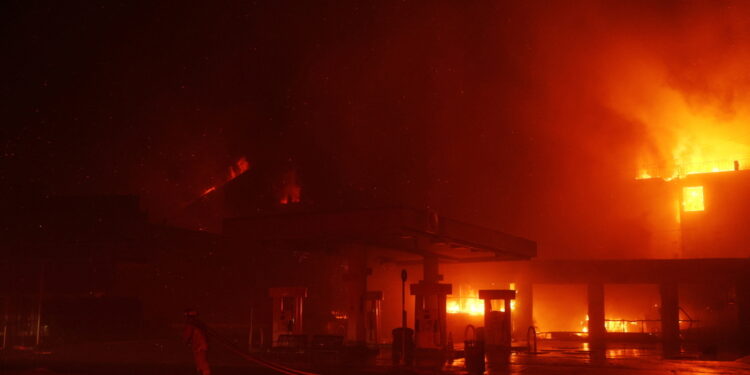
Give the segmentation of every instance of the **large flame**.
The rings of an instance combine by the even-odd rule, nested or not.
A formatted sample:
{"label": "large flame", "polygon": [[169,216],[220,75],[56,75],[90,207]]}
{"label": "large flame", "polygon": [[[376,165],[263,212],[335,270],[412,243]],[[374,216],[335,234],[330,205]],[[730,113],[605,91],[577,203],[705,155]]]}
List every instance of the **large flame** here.
{"label": "large flame", "polygon": [[462,313],[475,316],[480,315],[484,315],[484,301],[479,299],[475,293],[473,296],[459,297],[448,297],[446,304],[446,311],[450,314],[457,314]]}
{"label": "large flame", "polygon": [[[646,53],[634,48],[613,53],[612,61],[627,61],[627,64],[615,65],[607,75],[609,80],[606,96],[610,108],[628,120],[643,127],[646,133],[647,142],[637,163],[637,178],[660,178],[669,180],[693,174],[750,169],[750,95],[746,95],[741,88],[733,86],[733,81],[745,76],[741,69],[729,67],[720,72],[674,72],[678,69],[651,57],[653,53]],[[698,83],[688,80],[691,74],[699,75]]]}

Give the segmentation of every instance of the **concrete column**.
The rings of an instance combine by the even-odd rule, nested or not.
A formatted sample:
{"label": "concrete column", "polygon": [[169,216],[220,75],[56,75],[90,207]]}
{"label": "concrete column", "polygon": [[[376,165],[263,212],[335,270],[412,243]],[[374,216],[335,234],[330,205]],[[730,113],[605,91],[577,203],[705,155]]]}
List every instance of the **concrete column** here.
{"label": "concrete column", "polygon": [[439,273],[439,260],[437,256],[425,255],[423,262],[423,280],[426,282],[433,282],[437,283],[441,281]]}
{"label": "concrete column", "polygon": [[744,278],[737,281],[736,288],[738,315],[738,328],[740,336],[742,339],[741,345],[746,353],[750,350],[750,279]]}
{"label": "concrete column", "polygon": [[661,304],[661,325],[664,356],[673,356],[679,353],[680,349],[679,328],[679,312],[678,285],[675,283],[666,283],[660,285]]}
{"label": "concrete column", "polygon": [[604,285],[600,283],[588,284],[588,314],[589,318],[588,325],[589,342],[592,348],[598,349],[603,347],[606,334],[605,321],[604,290]]}
{"label": "concrete column", "polygon": [[362,344],[365,342],[365,327],[364,298],[367,291],[367,278],[368,274],[367,261],[367,247],[356,244],[347,244],[343,250],[346,255],[346,263],[349,268],[345,278],[345,287],[347,303],[347,314],[348,316],[346,341],[353,343]]}

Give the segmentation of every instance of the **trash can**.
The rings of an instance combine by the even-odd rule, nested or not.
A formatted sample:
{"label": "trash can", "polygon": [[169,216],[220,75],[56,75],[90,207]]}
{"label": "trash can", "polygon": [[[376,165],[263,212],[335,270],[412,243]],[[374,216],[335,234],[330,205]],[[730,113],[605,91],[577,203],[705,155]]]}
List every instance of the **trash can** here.
{"label": "trash can", "polygon": [[[392,350],[392,360],[394,365],[398,365],[403,357],[405,365],[410,365],[413,363],[414,349],[414,331],[409,328],[398,327],[392,330],[393,339]],[[403,341],[402,341],[405,337],[405,346]],[[405,349],[405,353],[401,352]]]}
{"label": "trash can", "polygon": [[465,330],[464,338],[465,362],[466,369],[469,374],[483,374],[485,370],[485,356],[484,341],[476,328],[472,325],[468,325]]}

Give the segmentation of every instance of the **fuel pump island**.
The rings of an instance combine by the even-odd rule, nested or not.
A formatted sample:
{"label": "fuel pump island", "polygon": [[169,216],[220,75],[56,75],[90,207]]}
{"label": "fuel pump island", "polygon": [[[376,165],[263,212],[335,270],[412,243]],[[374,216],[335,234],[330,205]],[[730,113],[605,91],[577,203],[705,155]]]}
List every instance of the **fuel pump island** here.
{"label": "fuel pump island", "polygon": [[[416,365],[420,367],[438,367],[447,361],[450,354],[447,338],[446,319],[446,299],[452,292],[452,285],[440,283],[442,276],[438,271],[438,257],[424,257],[424,279],[415,284],[411,284],[410,290],[415,299],[415,354]],[[511,300],[515,300],[516,290],[479,290],[479,299],[484,300],[484,307],[483,348],[489,362],[493,364],[501,364],[508,363],[512,347],[512,333]]]}
{"label": "fuel pump island", "polygon": [[[367,277],[383,270],[386,264],[421,264],[423,278],[406,286],[407,297],[413,298],[413,359],[416,366],[440,366],[449,358],[449,343],[446,322],[446,300],[453,290],[452,285],[444,282],[439,270],[440,263],[472,263],[530,259],[536,255],[536,244],[532,241],[443,217],[429,211],[403,208],[353,210],[337,212],[291,212],[225,220],[224,231],[229,247],[245,253],[253,264],[255,281],[249,294],[255,321],[250,324],[256,328],[249,341],[251,347],[290,350],[352,353],[367,350],[374,351],[391,341],[381,332],[381,316],[386,312],[402,315],[401,296],[387,295],[386,290],[370,290]],[[480,298],[485,299],[485,336],[488,354],[510,352],[510,300],[516,297],[513,291],[480,291]],[[397,327],[382,327],[389,331]],[[402,324],[401,315],[396,320]]]}

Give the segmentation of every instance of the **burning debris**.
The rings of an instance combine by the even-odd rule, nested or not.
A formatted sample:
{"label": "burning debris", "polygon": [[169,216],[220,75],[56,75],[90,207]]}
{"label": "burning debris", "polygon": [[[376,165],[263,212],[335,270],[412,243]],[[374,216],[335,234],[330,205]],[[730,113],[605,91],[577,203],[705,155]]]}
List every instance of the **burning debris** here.
{"label": "burning debris", "polygon": [[299,203],[301,198],[301,187],[298,181],[296,170],[291,170],[283,174],[281,184],[279,203],[283,205],[294,203]]}
{"label": "burning debris", "polygon": [[225,184],[233,180],[244,173],[249,169],[250,165],[244,156],[238,159],[234,164],[229,167],[228,173],[225,179],[220,183],[216,185],[210,187],[205,190],[201,195],[201,197],[208,195],[214,192],[219,188]]}

